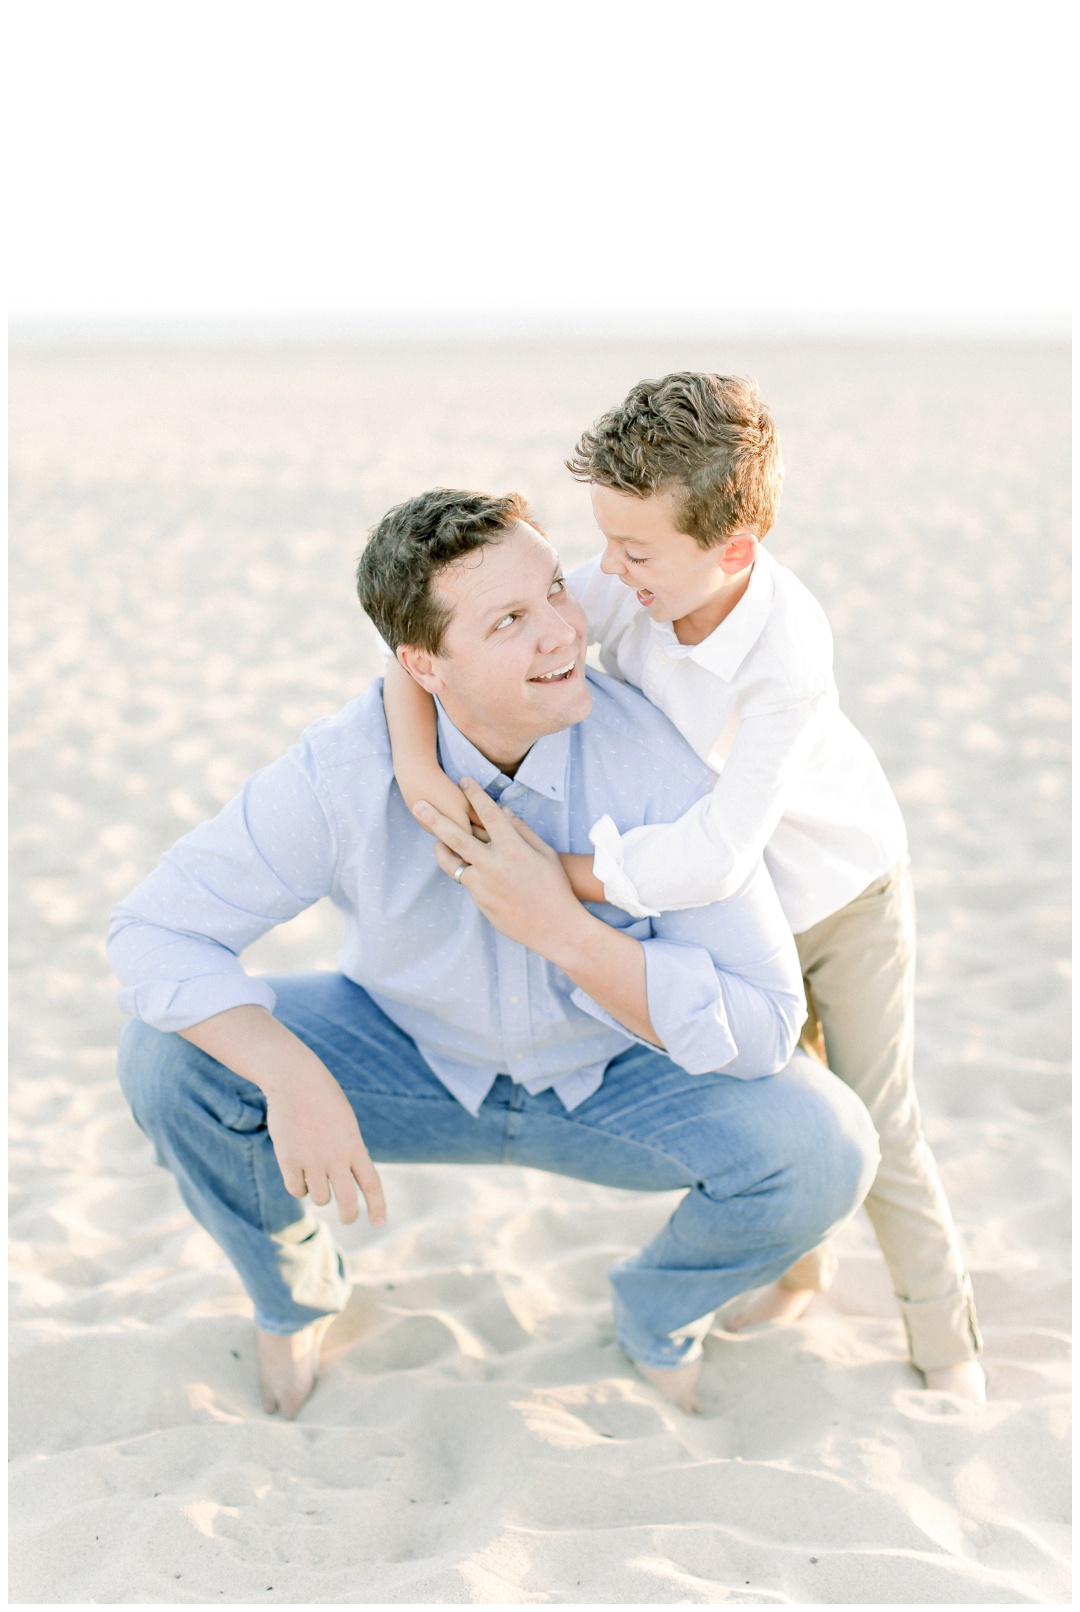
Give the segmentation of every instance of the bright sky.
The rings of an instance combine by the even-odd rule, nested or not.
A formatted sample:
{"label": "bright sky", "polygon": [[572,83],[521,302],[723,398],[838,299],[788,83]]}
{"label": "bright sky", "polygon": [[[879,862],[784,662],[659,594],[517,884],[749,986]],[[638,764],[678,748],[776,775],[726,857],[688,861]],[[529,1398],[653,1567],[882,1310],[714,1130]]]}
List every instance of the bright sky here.
{"label": "bright sky", "polygon": [[691,313],[737,316],[953,315],[977,322],[1004,313],[1061,314],[1070,304],[1070,84],[1069,4],[951,0],[740,0],[533,0],[24,0],[9,12],[16,175],[11,213],[11,313],[16,319],[327,318],[456,314]]}

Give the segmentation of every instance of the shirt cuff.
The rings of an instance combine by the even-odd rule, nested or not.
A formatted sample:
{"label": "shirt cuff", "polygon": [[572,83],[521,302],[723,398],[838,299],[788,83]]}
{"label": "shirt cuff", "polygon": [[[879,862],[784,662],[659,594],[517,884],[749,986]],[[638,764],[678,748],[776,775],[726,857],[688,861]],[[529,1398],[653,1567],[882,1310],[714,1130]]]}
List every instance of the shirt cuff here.
{"label": "shirt cuff", "polygon": [[704,948],[655,938],[642,942],[646,963],[647,999],[650,1019],[671,1059],[693,1075],[720,1070],[738,1056],[739,1049],[729,1024],[721,985],[712,956]]}
{"label": "shirt cuff", "polygon": [[275,992],[261,979],[244,973],[201,977],[182,982],[156,981],[122,989],[117,996],[122,1011],[158,1030],[172,1032],[187,1029],[233,1007],[251,1005],[264,1007],[272,1013],[276,1002]]}
{"label": "shirt cuff", "polygon": [[605,901],[626,911],[635,918],[659,917],[659,911],[643,905],[632,881],[624,868],[624,856],[621,836],[612,818],[605,813],[589,830],[589,839],[595,849],[593,864],[594,876],[603,884]]}
{"label": "shirt cuff", "polygon": [[662,1043],[660,1047],[631,1031],[578,987],[571,992],[571,1000],[581,1009],[641,1045],[665,1054],[691,1075],[717,1071],[736,1058],[739,1050],[730,1029],[719,981],[711,956],[703,948],[653,939],[641,941],[646,961],[646,983],[649,1017]]}

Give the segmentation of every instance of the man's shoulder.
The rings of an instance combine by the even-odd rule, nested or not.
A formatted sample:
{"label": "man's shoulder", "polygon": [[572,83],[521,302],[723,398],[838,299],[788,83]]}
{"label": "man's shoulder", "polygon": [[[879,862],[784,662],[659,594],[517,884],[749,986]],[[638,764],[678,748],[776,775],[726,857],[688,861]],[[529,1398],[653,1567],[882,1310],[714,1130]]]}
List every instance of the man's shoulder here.
{"label": "man's shoulder", "polygon": [[580,724],[584,760],[601,756],[606,765],[633,780],[635,796],[658,805],[684,800],[712,785],[715,780],[709,769],[666,715],[637,688],[589,668],[585,671],[593,697],[592,713]]}
{"label": "man's shoulder", "polygon": [[371,764],[373,758],[381,758],[392,766],[392,756],[382,697],[382,677],[374,680],[363,693],[336,712],[316,720],[303,730],[300,740],[300,749],[311,757],[320,770],[333,772],[361,763]]}

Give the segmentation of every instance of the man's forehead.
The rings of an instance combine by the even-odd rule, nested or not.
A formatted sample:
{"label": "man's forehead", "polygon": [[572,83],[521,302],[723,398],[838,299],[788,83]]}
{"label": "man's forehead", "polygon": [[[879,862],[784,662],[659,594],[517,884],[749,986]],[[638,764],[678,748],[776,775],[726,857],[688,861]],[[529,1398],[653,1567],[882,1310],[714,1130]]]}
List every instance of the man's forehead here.
{"label": "man's forehead", "polygon": [[500,596],[520,585],[525,586],[552,571],[558,562],[555,550],[541,533],[518,521],[504,536],[454,560],[441,571],[435,580],[435,589],[450,601],[482,609],[496,595]]}

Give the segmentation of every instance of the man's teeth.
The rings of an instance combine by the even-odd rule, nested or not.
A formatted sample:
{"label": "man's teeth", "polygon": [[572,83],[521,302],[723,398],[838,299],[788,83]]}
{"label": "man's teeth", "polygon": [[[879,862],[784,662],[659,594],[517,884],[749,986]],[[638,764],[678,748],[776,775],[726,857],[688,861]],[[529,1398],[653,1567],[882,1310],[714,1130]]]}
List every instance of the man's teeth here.
{"label": "man's teeth", "polygon": [[535,681],[551,681],[566,676],[574,669],[575,661],[571,661],[567,666],[542,675],[531,680]]}

